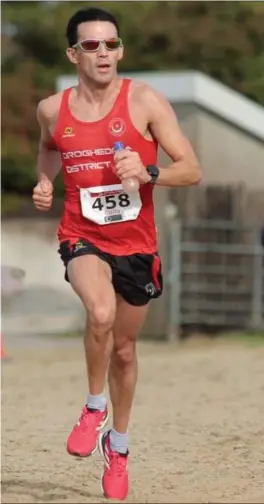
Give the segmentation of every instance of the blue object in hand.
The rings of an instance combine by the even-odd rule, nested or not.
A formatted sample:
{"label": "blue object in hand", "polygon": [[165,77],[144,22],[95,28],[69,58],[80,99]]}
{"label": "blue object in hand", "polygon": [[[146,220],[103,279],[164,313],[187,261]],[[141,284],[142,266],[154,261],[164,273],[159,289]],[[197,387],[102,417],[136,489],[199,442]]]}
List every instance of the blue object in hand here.
{"label": "blue object in hand", "polygon": [[121,150],[125,149],[125,147],[123,143],[124,142],[117,141],[119,142],[115,142],[113,146],[115,152],[119,150]]}
{"label": "blue object in hand", "polygon": [[[133,177],[133,178],[126,179],[122,182],[123,190],[127,193],[137,191],[139,188],[139,183],[137,178]],[[125,148],[125,146],[123,142],[119,141],[117,143],[116,141],[113,145],[114,152],[116,152],[120,150],[124,150]]]}

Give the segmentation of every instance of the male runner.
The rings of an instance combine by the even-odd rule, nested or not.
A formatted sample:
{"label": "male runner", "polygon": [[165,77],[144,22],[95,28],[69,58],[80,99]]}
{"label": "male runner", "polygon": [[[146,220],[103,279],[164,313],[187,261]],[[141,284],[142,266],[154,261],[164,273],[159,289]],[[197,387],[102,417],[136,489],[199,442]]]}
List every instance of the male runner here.
{"label": "male runner", "polygon": [[[173,109],[164,97],[146,84],[120,78],[117,74],[117,66],[124,54],[117,21],[109,12],[96,8],[77,11],[69,21],[67,29],[68,44],[67,55],[71,63],[75,65],[78,75],[78,85],[49,97],[38,104],[37,113],[41,134],[37,167],[38,181],[33,193],[33,200],[39,210],[48,211],[52,205],[54,180],[62,167],[65,187],[64,210],[58,233],[60,244],[59,252],[66,268],[66,279],[80,298],[89,316],[84,340],[89,392],[86,404],[68,439],[67,449],[70,454],[85,457],[93,453],[97,446],[104,459],[102,482],[103,493],[107,498],[125,499],[128,492],[128,426],[137,378],[136,340],[146,317],[149,301],[162,293],[161,265],[157,249],[152,193],[155,185],[176,187],[197,184],[201,176],[198,162],[188,141],[180,130]],[[108,365],[109,390],[113,411],[113,428],[100,434],[108,419],[108,411],[104,389]],[[168,167],[157,167],[157,149],[158,143],[173,160]],[[123,192],[121,182],[130,178],[138,178],[140,189],[130,193]],[[117,141],[122,141],[126,148],[114,154],[113,145]]]}

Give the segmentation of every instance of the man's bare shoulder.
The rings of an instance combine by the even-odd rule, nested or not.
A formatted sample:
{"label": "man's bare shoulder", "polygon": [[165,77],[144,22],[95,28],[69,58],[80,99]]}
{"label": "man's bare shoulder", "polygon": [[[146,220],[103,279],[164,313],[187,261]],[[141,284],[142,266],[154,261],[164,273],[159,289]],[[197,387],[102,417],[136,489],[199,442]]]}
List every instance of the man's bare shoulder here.
{"label": "man's bare shoulder", "polygon": [[166,100],[164,96],[150,85],[144,82],[136,80],[132,80],[131,83],[130,91],[132,96],[138,99],[140,99],[145,100],[146,98],[153,99],[157,99],[162,98],[160,99]]}
{"label": "man's bare shoulder", "polygon": [[60,107],[63,94],[63,92],[59,92],[44,99],[39,102],[37,108],[37,116],[40,121],[45,120],[43,121],[51,122],[54,120],[56,120],[59,112]]}
{"label": "man's bare shoulder", "polygon": [[135,80],[132,80],[130,89],[131,99],[134,102],[138,102],[145,108],[150,109],[162,107],[166,106],[170,106],[169,102],[164,95],[149,85],[147,83]]}

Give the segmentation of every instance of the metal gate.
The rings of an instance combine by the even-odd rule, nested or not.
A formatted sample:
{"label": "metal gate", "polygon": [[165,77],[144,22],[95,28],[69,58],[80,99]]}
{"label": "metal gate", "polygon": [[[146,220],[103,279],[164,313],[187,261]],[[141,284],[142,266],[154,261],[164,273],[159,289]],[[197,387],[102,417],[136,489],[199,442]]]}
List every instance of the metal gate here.
{"label": "metal gate", "polygon": [[244,329],[264,330],[264,249],[261,243],[261,230],[243,227],[229,221],[202,220],[182,221],[175,219],[171,224],[169,236],[169,289],[170,293],[169,322],[170,328],[168,337],[175,338],[179,333],[179,329],[184,326],[200,328]]}

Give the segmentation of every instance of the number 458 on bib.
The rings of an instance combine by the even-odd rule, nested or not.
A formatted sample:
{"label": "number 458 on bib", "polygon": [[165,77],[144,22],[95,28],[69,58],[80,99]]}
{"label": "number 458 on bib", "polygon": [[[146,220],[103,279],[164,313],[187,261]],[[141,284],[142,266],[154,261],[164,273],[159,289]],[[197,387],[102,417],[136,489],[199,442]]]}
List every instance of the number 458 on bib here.
{"label": "number 458 on bib", "polygon": [[86,188],[80,188],[80,195],[82,214],[84,217],[100,225],[104,225],[112,223],[118,223],[131,220],[135,220],[139,215],[142,205],[139,191],[128,194],[123,191],[121,184],[102,186]]}

